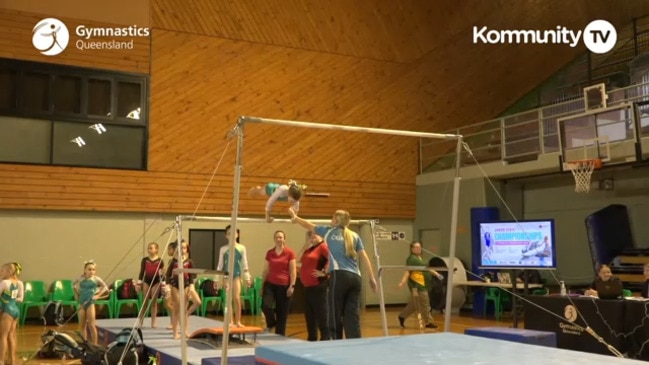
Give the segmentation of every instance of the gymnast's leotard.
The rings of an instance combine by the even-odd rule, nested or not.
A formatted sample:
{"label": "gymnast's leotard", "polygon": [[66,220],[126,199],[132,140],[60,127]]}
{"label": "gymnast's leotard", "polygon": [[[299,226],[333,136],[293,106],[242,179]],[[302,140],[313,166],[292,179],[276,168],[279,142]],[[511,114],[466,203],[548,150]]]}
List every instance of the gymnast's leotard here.
{"label": "gymnast's leotard", "polygon": [[12,318],[17,319],[20,314],[19,306],[19,302],[22,302],[23,298],[24,289],[22,281],[15,281],[7,279],[0,282],[0,307],[4,313],[9,314]]}
{"label": "gymnast's leotard", "polygon": [[150,286],[158,284],[161,280],[159,272],[164,268],[164,262],[159,258],[152,260],[148,257],[144,257],[141,262],[141,269],[138,278],[142,281]]}
{"label": "gymnast's leotard", "polygon": [[105,288],[107,286],[102,279],[96,276],[88,278],[82,275],[76,282],[75,285],[77,286],[78,290],[79,299],[78,300],[80,305],[82,305],[84,309],[87,309],[90,305],[94,303],[94,296],[101,288]]}
{"label": "gymnast's leotard", "polygon": [[[167,271],[167,278],[171,278],[169,280],[171,285],[176,288],[179,288],[179,275],[173,275],[173,270],[178,268],[177,260],[175,257],[171,262]],[[194,283],[196,276],[195,274],[183,273],[184,284],[185,288]],[[193,268],[193,264],[190,258],[183,261],[183,268],[186,269]]]}

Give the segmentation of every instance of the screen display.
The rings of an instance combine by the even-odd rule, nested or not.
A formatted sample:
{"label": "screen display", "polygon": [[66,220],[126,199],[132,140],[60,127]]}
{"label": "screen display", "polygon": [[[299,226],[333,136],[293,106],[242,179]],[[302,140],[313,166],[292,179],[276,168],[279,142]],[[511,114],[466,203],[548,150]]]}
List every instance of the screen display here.
{"label": "screen display", "polygon": [[554,236],[554,220],[546,220],[522,221],[517,222],[513,221],[490,222],[480,223],[481,259],[481,268],[522,268],[549,269],[556,268],[556,260]]}

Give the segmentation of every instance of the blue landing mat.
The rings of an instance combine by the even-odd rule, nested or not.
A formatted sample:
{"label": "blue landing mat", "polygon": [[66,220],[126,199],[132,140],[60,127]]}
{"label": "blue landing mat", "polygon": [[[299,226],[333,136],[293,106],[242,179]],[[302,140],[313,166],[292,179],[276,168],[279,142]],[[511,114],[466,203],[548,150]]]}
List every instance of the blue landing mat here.
{"label": "blue landing mat", "polygon": [[645,362],[614,357],[546,347],[451,333],[428,334],[358,339],[321,342],[308,342],[271,346],[260,346],[255,349],[255,360],[257,365],[341,365],[345,364],[362,365],[388,364],[393,365],[421,365],[428,364],[451,365],[467,365],[471,364],[490,365],[512,365],[516,364],[539,365],[566,364],[564,365],[583,364],[591,365],[646,364]]}
{"label": "blue landing mat", "polygon": [[[161,361],[158,365],[181,365],[181,340],[174,340],[171,331],[166,329],[169,324],[169,317],[158,317],[157,329],[150,328],[150,318],[144,321],[145,325],[142,329],[144,345],[149,353],[154,354],[158,353]],[[254,365],[254,347],[262,345],[273,346],[292,343],[302,343],[306,341],[292,339],[272,334],[258,334],[257,343],[246,347],[232,346],[228,349],[228,363],[240,365]],[[220,365],[221,353],[220,343],[217,348],[198,341],[187,341],[187,362],[192,365]],[[101,343],[109,343],[113,341],[117,333],[125,328],[131,328],[135,323],[135,318],[121,318],[119,319],[101,319],[96,321]],[[223,327],[223,322],[199,316],[191,316],[189,320],[188,332],[191,333],[201,328],[210,327]],[[247,337],[248,341],[252,341],[252,336]]]}

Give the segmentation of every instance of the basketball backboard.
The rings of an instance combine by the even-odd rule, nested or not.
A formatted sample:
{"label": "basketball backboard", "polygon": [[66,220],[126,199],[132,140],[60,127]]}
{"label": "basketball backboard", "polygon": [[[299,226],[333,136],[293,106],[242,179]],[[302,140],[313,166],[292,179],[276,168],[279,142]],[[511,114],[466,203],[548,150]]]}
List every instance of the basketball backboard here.
{"label": "basketball backboard", "polygon": [[634,109],[632,104],[621,104],[615,106],[558,119],[559,139],[562,171],[569,171],[565,163],[570,161],[600,159],[603,166],[635,162],[640,160],[640,155]]}

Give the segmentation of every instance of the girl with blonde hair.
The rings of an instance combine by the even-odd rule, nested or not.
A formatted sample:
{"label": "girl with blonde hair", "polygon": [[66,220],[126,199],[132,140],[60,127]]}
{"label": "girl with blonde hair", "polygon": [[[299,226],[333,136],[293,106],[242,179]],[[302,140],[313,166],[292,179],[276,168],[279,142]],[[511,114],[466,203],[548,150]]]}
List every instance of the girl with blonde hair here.
{"label": "girl with blonde hair", "polygon": [[329,318],[330,336],[334,339],[342,339],[344,334],[345,338],[361,338],[360,315],[361,276],[359,261],[363,261],[369,275],[369,281],[372,291],[376,290],[376,283],[371,263],[364,249],[363,242],[358,234],[349,229],[351,217],[348,211],[338,210],[333,215],[330,226],[318,226],[308,221],[298,217],[293,209],[288,209],[291,221],[323,237],[329,249],[329,271],[330,275],[328,301],[330,314]]}
{"label": "girl with blonde hair", "polygon": [[21,302],[23,301],[24,289],[23,283],[17,278],[21,271],[21,265],[15,262],[3,264],[0,270],[0,364],[3,364],[8,351],[9,353],[10,364],[18,364],[16,351],[17,347],[17,339],[16,328],[20,312],[19,307]]}

